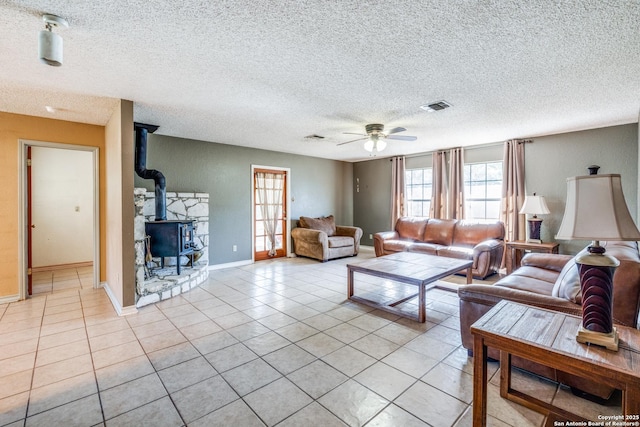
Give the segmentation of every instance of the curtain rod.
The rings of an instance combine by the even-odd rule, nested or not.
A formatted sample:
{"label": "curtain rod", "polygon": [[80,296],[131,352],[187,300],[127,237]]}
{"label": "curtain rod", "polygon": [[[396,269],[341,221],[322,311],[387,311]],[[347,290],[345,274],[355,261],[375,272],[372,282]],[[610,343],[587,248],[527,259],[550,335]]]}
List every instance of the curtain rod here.
{"label": "curtain rod", "polygon": [[[470,149],[474,149],[504,145],[505,141],[498,142],[483,144],[478,144],[469,146],[461,147],[465,149],[465,150]],[[431,155],[438,151],[448,150],[452,148],[457,148],[455,147],[451,147],[449,148],[445,148],[440,150],[436,150],[428,152],[419,153],[410,155],[406,155],[405,158],[410,158],[419,157],[427,155]],[[531,143],[535,142],[531,139],[523,139],[519,140],[514,138],[519,143]]]}

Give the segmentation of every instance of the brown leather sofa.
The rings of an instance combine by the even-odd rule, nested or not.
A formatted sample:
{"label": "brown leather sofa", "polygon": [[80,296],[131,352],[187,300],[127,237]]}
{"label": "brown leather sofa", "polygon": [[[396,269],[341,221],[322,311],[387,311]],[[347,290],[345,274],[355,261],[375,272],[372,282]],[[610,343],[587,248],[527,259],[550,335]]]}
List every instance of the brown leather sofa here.
{"label": "brown leather sofa", "polygon": [[337,258],[357,255],[359,251],[361,237],[363,232],[361,228],[349,226],[335,226],[333,214],[327,217],[317,218],[313,218],[301,216],[298,222],[298,226],[291,231],[293,241],[294,253],[298,256],[302,256],[317,259],[324,262]]}
{"label": "brown leather sofa", "polygon": [[498,272],[501,263],[504,250],[504,237],[505,231],[503,222],[481,223],[458,220],[434,219],[424,218],[402,217],[397,220],[394,231],[379,232],[374,235],[374,245],[376,256],[381,256],[404,251],[456,258],[473,260],[472,273],[474,278],[481,279]]}
{"label": "brown leather sofa", "polygon": [[[460,311],[460,328],[463,346],[472,354],[473,342],[470,326],[502,299],[581,316],[581,297],[576,268],[571,255],[529,253],[523,257],[521,267],[492,285],[463,285],[458,288]],[[640,258],[637,242],[613,242],[600,242],[606,249],[607,254],[614,256],[620,261],[620,266],[616,269],[613,280],[613,311],[614,323],[639,328],[640,294]],[[614,389],[600,384],[518,358],[513,358],[514,365],[572,387],[577,394],[583,391],[590,395],[605,399],[609,398]],[[489,356],[499,360],[499,353],[493,349],[489,349]]]}

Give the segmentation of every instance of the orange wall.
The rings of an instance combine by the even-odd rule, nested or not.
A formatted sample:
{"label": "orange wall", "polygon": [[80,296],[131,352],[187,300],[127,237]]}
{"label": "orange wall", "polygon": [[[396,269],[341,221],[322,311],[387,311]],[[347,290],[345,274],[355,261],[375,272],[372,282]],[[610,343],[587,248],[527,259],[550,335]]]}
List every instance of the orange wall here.
{"label": "orange wall", "polygon": [[19,139],[98,147],[99,151],[100,209],[100,280],[105,282],[106,266],[106,213],[105,138],[105,130],[104,126],[90,125],[0,112],[0,181],[3,187],[0,193],[0,298],[19,295],[19,250],[18,246],[20,233],[18,229],[19,212]]}

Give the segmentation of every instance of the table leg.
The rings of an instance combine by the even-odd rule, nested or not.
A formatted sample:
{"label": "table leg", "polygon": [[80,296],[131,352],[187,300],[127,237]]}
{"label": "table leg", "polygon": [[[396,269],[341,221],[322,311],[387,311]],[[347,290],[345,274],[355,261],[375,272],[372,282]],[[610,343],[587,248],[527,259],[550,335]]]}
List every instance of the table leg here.
{"label": "table leg", "polygon": [[518,254],[518,250],[515,248],[511,248],[511,272],[509,272],[509,274],[515,270],[516,270],[518,265],[519,265]]}
{"label": "table leg", "polygon": [[347,282],[348,298],[350,299],[354,294],[354,272],[349,266],[348,268],[348,278]]}
{"label": "table leg", "polygon": [[507,398],[511,387],[511,354],[504,351],[500,351],[500,394],[502,398]]}
{"label": "table leg", "polygon": [[487,411],[487,348],[482,337],[474,336],[474,374],[473,381],[474,385],[473,394],[473,426],[478,427],[486,427]]}
{"label": "table leg", "polygon": [[[636,416],[640,414],[640,389],[633,385],[627,385],[626,389],[623,393],[622,410],[624,415]],[[637,421],[637,419],[634,420]]]}
{"label": "table leg", "polygon": [[426,302],[425,289],[425,285],[426,284],[422,283],[419,286],[419,292],[418,290],[419,298],[418,317],[418,321],[421,323],[425,323],[426,319],[426,308],[425,306]]}
{"label": "table leg", "polygon": [[470,266],[468,269],[467,267],[466,280],[466,284],[472,284],[472,280],[473,278],[472,273],[472,269]]}

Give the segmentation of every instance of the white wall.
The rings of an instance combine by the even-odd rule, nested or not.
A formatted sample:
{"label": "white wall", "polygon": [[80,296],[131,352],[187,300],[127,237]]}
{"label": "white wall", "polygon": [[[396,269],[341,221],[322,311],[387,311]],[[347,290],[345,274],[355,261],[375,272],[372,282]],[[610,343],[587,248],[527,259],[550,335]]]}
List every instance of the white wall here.
{"label": "white wall", "polygon": [[32,224],[34,224],[32,241],[33,255],[33,267],[51,266],[92,261],[94,253],[93,234],[93,193],[94,189],[93,178],[93,157],[92,152],[33,146],[32,151]]}

